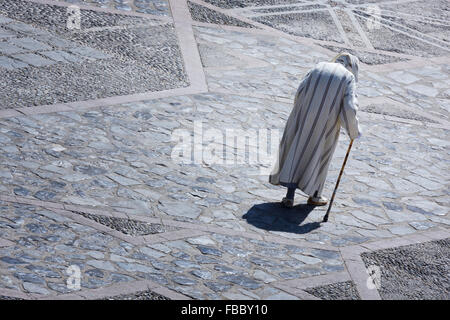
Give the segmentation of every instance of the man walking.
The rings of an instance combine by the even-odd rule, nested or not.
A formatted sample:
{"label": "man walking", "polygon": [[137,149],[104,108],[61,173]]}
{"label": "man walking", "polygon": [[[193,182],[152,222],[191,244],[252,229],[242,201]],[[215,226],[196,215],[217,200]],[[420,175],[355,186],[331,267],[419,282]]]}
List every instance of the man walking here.
{"label": "man walking", "polygon": [[282,204],[287,207],[293,207],[295,191],[298,188],[309,195],[308,204],[315,205],[326,205],[328,201],[321,195],[331,159],[337,144],[341,126],[344,127],[351,140],[358,138],[361,133],[358,122],[357,114],[356,84],[358,77],[358,58],[348,53],[341,53],[330,62],[319,62],[303,79],[297,91],[294,102],[294,106],[288,119],[280,145],[277,162],[274,169],[269,178],[269,182],[275,185],[281,185],[288,188],[286,197],[282,199]]}

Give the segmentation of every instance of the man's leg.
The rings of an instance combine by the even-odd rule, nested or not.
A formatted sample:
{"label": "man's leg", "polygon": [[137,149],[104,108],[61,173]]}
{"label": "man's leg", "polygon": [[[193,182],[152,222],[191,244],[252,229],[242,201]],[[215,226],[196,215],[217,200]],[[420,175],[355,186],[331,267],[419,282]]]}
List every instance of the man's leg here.
{"label": "man's leg", "polygon": [[286,198],[285,196],[282,200],[282,204],[286,207],[290,208],[293,207],[294,202],[294,198],[296,189],[295,187],[293,188],[288,188],[287,191]]}
{"label": "man's leg", "polygon": [[296,188],[287,188],[287,191],[286,198],[294,200],[295,192]]}

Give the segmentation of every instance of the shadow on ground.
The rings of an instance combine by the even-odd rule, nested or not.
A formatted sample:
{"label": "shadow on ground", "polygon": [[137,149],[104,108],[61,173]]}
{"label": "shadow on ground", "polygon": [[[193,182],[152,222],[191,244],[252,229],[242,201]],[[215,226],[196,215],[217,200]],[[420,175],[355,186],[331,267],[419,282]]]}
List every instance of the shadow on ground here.
{"label": "shadow on ground", "polygon": [[251,208],[249,210],[243,217],[250,224],[258,228],[270,231],[290,232],[291,233],[302,234],[310,232],[320,227],[320,222],[311,222],[301,225],[301,224],[315,207],[307,204],[300,204],[289,209],[284,207],[278,202],[271,202],[269,203],[263,203],[255,205]]}

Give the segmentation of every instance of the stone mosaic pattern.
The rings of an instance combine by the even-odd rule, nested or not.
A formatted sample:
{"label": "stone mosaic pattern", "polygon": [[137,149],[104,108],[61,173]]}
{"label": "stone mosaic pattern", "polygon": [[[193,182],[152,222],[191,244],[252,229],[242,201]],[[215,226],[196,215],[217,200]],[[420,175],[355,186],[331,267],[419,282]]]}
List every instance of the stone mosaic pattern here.
{"label": "stone mosaic pattern", "polygon": [[248,7],[253,6],[280,5],[298,3],[301,1],[295,0],[233,0],[229,1],[215,0],[205,0],[205,2],[209,3],[216,6],[229,9],[230,8]]}
{"label": "stone mosaic pattern", "polygon": [[[67,112],[5,119],[1,120],[0,136],[4,144],[1,160],[1,192],[48,201],[109,208],[129,214],[172,218],[189,221],[199,221],[237,230],[261,231],[261,225],[269,225],[269,232],[290,238],[294,237],[339,246],[363,242],[373,239],[411,233],[419,230],[448,225],[447,197],[445,184],[447,163],[433,160],[442,159],[449,146],[441,137],[446,135],[446,130],[429,128],[416,137],[417,126],[404,124],[400,127],[393,123],[361,121],[364,135],[355,147],[343,178],[340,200],[334,207],[336,224],[316,225],[324,213],[323,209],[308,212],[308,207],[298,207],[298,215],[269,203],[281,200],[284,190],[267,184],[265,177],[259,175],[258,168],[244,164],[228,167],[218,164],[207,167],[176,163],[170,157],[175,144],[170,137],[171,130],[184,128],[192,132],[192,122],[202,120],[204,129],[222,127],[232,124],[236,128],[248,130],[249,118],[257,120],[254,125],[264,122],[269,127],[281,130],[283,121],[288,115],[290,105],[253,98],[215,94],[204,94],[129,104],[83,112]],[[346,138],[342,135],[325,188],[325,194],[330,194],[347,146]],[[227,110],[227,117],[219,119],[215,116],[232,104],[240,111]],[[397,136],[388,134],[396,127]],[[183,116],[175,119],[177,112],[181,112]],[[265,117],[276,112],[277,117]],[[411,156],[412,150],[419,160]],[[395,158],[389,154],[395,150]]]}
{"label": "stone mosaic pattern", "polygon": [[[34,106],[59,101],[62,92],[78,102],[93,91],[102,98],[107,90],[113,95],[183,87],[188,85],[181,60],[185,60],[194,80],[188,95],[181,95],[179,90],[164,92],[164,97],[123,104],[123,99],[111,99],[111,105],[95,106],[84,103],[85,108],[60,113],[49,107],[27,109],[41,114],[18,116],[24,109],[0,111],[0,299],[9,299],[24,292],[35,298],[68,293],[66,267],[76,264],[82,269],[82,289],[87,297],[101,287],[107,299],[163,299],[141,282],[150,281],[164,287],[158,289],[172,299],[171,290],[195,299],[302,299],[304,291],[294,289],[297,279],[304,283],[339,277],[341,282],[309,288],[311,294],[323,299],[367,298],[360,275],[366,276],[363,261],[350,269],[349,250],[383,247],[448,236],[449,214],[448,175],[449,65],[444,58],[424,59],[419,56],[439,56],[447,54],[439,47],[447,37],[445,11],[440,7],[444,2],[435,0],[421,12],[419,1],[409,1],[420,17],[404,5],[394,8],[396,17],[389,16],[391,3],[378,1],[383,7],[383,17],[394,30],[385,43],[365,29],[363,12],[370,1],[325,1],[241,0],[211,3],[228,7],[207,12],[210,19],[229,14],[255,19],[273,19],[277,16],[330,14],[327,19],[344,29],[332,35],[343,45],[373,64],[393,63],[392,43],[399,42],[402,51],[394,56],[411,61],[378,67],[362,65],[357,91],[361,106],[359,114],[364,136],[354,145],[328,224],[320,223],[326,208],[314,208],[305,204],[306,198],[297,193],[296,205],[291,211],[278,205],[286,190],[268,184],[260,166],[245,162],[245,150],[235,150],[237,165],[179,163],[172,158],[176,143],[171,136],[177,128],[193,133],[193,124],[202,121],[203,129],[241,129],[249,132],[266,127],[278,132],[284,127],[298,84],[311,66],[334,56],[334,41],[314,42],[314,37],[327,31],[319,19],[307,39],[299,39],[270,29],[210,27],[194,27],[191,35],[189,6],[176,8],[173,18],[116,14],[84,9],[81,31],[66,31],[66,8],[7,0],[0,4],[0,45],[2,65],[18,56],[10,70],[0,68],[5,87],[16,90],[0,97],[0,108],[18,108],[17,100]],[[417,299],[425,297],[435,299],[447,295],[448,279],[447,240],[363,254],[366,263],[377,264],[390,273],[383,276],[382,297]],[[330,196],[349,141],[342,132],[323,194]],[[54,95],[55,78],[61,83],[56,67],[65,75],[71,67],[79,77],[71,91],[63,85]],[[416,29],[410,33],[431,41],[426,47],[396,34],[407,28]],[[93,90],[79,66],[104,76]],[[204,139],[204,146],[231,147],[231,142]],[[35,91],[25,92],[37,74],[44,75]],[[47,66],[31,66],[37,56],[55,62]],[[87,63],[68,62],[68,57],[85,54]],[[126,1],[103,2],[106,9],[121,5],[127,10]],[[108,72],[121,77],[117,88]],[[410,289],[412,283],[425,289],[418,292]],[[155,1],[141,1],[153,9]],[[194,49],[198,46],[203,70]],[[285,27],[295,33],[290,20]],[[154,73],[151,78],[139,67]],[[201,85],[204,75],[209,88]],[[354,23],[360,21],[362,34]],[[182,43],[182,57],[177,43]]]}
{"label": "stone mosaic pattern", "polygon": [[318,11],[316,12],[293,13],[259,17],[253,19],[254,20],[280,30],[289,34],[316,39],[318,40],[331,41],[342,43],[343,40],[337,28],[329,28],[327,27],[334,24],[333,20],[329,12],[325,11]]}
{"label": "stone mosaic pattern", "polygon": [[[449,54],[449,46],[440,42],[435,45],[429,45],[434,43],[432,42],[425,42],[411,36],[406,33],[408,30],[398,30],[402,32],[398,32],[389,28],[389,21],[376,30],[370,30],[367,24],[367,18],[364,13],[357,12],[356,18],[361,26],[362,26],[370,41],[373,45],[375,49],[397,52],[425,57],[444,56]],[[419,33],[420,37],[423,34]]]}
{"label": "stone mosaic pattern", "polygon": [[241,60],[238,56],[229,53],[224,51],[218,52],[215,46],[210,44],[204,43],[198,43],[198,47],[203,67],[207,68],[211,67],[212,68],[216,67],[218,59],[222,62],[224,66],[236,66],[238,65],[243,67],[247,67],[246,61]]}
{"label": "stone mosaic pattern", "polygon": [[[251,63],[238,63],[225,60],[221,67],[229,67],[230,70],[219,68],[206,69],[208,84],[211,90],[222,89],[237,93],[244,93],[250,90],[254,93],[287,97],[291,98],[296,91],[299,82],[310,68],[317,62],[329,59],[326,55],[315,52],[311,55],[311,48],[283,38],[276,39],[261,35],[255,35],[233,32],[228,32],[211,28],[195,27],[197,41],[200,46],[205,45],[216,49],[204,52],[203,60],[207,60],[209,55],[214,57],[230,50],[242,57],[246,57],[261,65],[254,68]],[[270,69],[270,77],[265,76]],[[285,60],[281,64],[281,59]]]}
{"label": "stone mosaic pattern", "polygon": [[6,296],[0,296],[0,300],[24,300],[19,298],[14,297]]}
{"label": "stone mosaic pattern", "polygon": [[322,8],[326,8],[326,6],[319,4],[310,4],[300,3],[300,5],[298,6],[292,6],[272,7],[250,9],[255,15],[267,13],[275,13],[293,11],[302,10],[306,10]]}
{"label": "stone mosaic pattern", "polygon": [[50,66],[56,63],[81,63],[110,58],[107,54],[90,47],[81,47],[78,43],[54,36],[42,29],[35,28],[30,25],[11,19],[1,16],[0,19],[1,34],[4,41],[0,42],[0,68],[11,70],[29,67],[39,67]]}
{"label": "stone mosaic pattern", "polygon": [[252,28],[252,25],[241,21],[232,17],[222,14],[218,12],[192,2],[188,1],[189,9],[191,13],[192,18],[197,21],[210,23],[228,25],[242,27],[247,27]]}
{"label": "stone mosaic pattern", "polygon": [[361,111],[378,114],[393,116],[399,118],[414,120],[433,123],[437,123],[437,121],[428,118],[423,116],[418,115],[415,113],[405,109],[401,109],[393,105],[368,105],[360,108]]}
{"label": "stone mosaic pattern", "polygon": [[155,223],[147,223],[131,219],[104,216],[102,215],[97,215],[79,212],[76,212],[87,218],[121,232],[128,235],[136,236],[154,234],[163,233],[169,231],[175,231],[180,229],[178,228]]}
{"label": "stone mosaic pattern", "polygon": [[[40,29],[44,29],[52,33],[61,36],[67,35],[67,33],[70,33],[67,27],[67,19],[69,15],[66,7],[55,5],[45,5],[29,1],[19,0],[15,1],[9,0],[4,0],[0,5],[0,10],[1,14],[11,19],[19,20],[24,23],[31,24],[35,27]],[[154,25],[161,24],[161,21],[153,18],[144,18],[140,16],[126,15],[114,13],[91,10],[87,10],[81,9],[81,13],[80,30],[72,28],[72,32],[78,33],[82,30],[92,30],[92,28],[117,27],[122,26],[122,27],[142,25]]]}
{"label": "stone mosaic pattern", "polygon": [[395,22],[398,22],[404,26],[420,32],[425,35],[440,39],[444,41],[448,41],[449,35],[448,22],[449,14],[447,9],[449,4],[444,0],[438,0],[436,1],[430,1],[425,5],[420,1],[413,1],[405,3],[381,3],[380,6],[385,16],[385,18]]}
{"label": "stone mosaic pattern", "polygon": [[[449,30],[449,18],[446,0],[434,0],[426,3],[414,0],[397,3],[390,1],[336,1],[328,1],[322,0],[305,2],[301,1],[224,1],[208,0],[206,2],[225,9],[231,9],[235,13],[289,34],[317,40],[333,42],[347,45],[349,49],[354,50],[367,61],[374,64],[382,64],[393,62],[396,57],[388,54],[392,52],[426,57],[437,56],[446,56],[450,54],[450,48],[448,44]],[[364,48],[380,50],[378,56],[370,56],[360,50]],[[378,6],[380,14],[375,16],[369,8],[375,4]],[[380,21],[375,27],[374,21]]]}
{"label": "stone mosaic pattern", "polygon": [[[297,90],[298,84],[310,68],[320,61],[329,61],[334,57],[332,53],[328,55],[316,51],[312,47],[282,38],[276,39],[267,36],[224,31],[211,28],[196,27],[196,35],[199,46],[210,46],[210,50],[201,51],[203,61],[212,60],[221,55],[225,56],[224,63],[219,67],[206,69],[208,84],[211,90],[225,90],[246,96],[249,90],[254,94],[291,99]],[[395,70],[377,73],[361,70],[358,85],[358,94],[362,99],[384,97],[409,106],[413,112],[417,109],[438,117],[448,120],[450,107],[448,99],[450,82],[448,65],[429,64],[421,67],[413,67],[406,70]],[[241,56],[241,62],[226,58],[227,51]],[[244,57],[250,60],[242,62]],[[270,69],[270,78],[266,76]]]}
{"label": "stone mosaic pattern", "polygon": [[[159,22],[144,18],[115,15],[108,21],[108,14],[82,10],[83,21],[81,31],[73,32],[66,29],[67,13],[60,7],[26,3],[18,0],[13,3],[8,0],[0,4],[0,12],[3,16],[21,20],[1,20],[2,30],[11,34],[0,45],[0,69],[0,73],[5,85],[0,90],[1,109],[7,108],[51,104],[61,102],[70,102],[168,89],[187,86],[188,84],[176,36],[172,24],[158,26]],[[26,83],[21,90],[13,89],[21,83]]]}
{"label": "stone mosaic pattern", "polygon": [[167,0],[62,0],[75,5],[75,4],[96,6],[101,8],[105,8],[114,9],[127,12],[135,12],[155,15],[164,16],[170,16],[170,8],[169,4]]}
{"label": "stone mosaic pattern", "polygon": [[336,15],[337,20],[341,25],[349,44],[358,47],[368,47],[363,38],[365,35],[360,33],[358,26],[353,19],[354,16],[352,12],[344,9],[344,8],[340,9],[339,7],[333,7],[333,11]]}
{"label": "stone mosaic pattern", "polygon": [[65,281],[69,277],[64,271],[71,265],[77,265],[84,273],[81,283],[82,288],[95,288],[114,283],[134,280],[133,277],[123,274],[108,261],[102,259],[109,253],[104,250],[109,244],[116,255],[126,251],[123,246],[127,247],[126,243],[121,244],[110,236],[99,232],[93,228],[81,225],[48,210],[28,205],[16,204],[1,202],[0,210],[1,232],[0,236],[14,242],[14,247],[0,248],[0,266],[1,270],[0,287],[45,295],[52,293],[66,293],[70,291],[67,287]]}
{"label": "stone mosaic pattern", "polygon": [[362,258],[366,266],[375,265],[379,266],[381,270],[381,288],[379,292],[382,298],[388,300],[450,300],[450,238],[447,239],[382,250],[361,254]]}
{"label": "stone mosaic pattern", "polygon": [[357,56],[360,62],[370,65],[374,65],[390,63],[398,62],[403,61],[408,61],[408,59],[404,58],[375,53],[360,51],[356,51],[348,48],[344,48],[324,45],[323,47],[329,49],[337,54],[343,52],[343,51],[348,52],[353,55]]}
{"label": "stone mosaic pattern", "polygon": [[149,290],[145,291],[142,291],[131,294],[126,294],[109,297],[102,299],[105,300],[171,300],[166,297],[155,293]]}
{"label": "stone mosaic pattern", "polygon": [[311,288],[305,289],[305,291],[323,300],[359,300],[361,299],[355,285],[352,281],[345,281],[347,282],[342,282]]}
{"label": "stone mosaic pattern", "polygon": [[338,251],[300,247],[213,233],[209,235],[140,246],[115,238],[90,226],[81,224],[47,209],[25,204],[0,202],[0,237],[8,239],[13,242],[13,246],[0,248],[0,287],[44,295],[70,292],[66,285],[67,278],[66,269],[73,264],[81,268],[81,289],[103,287],[116,283],[147,279],[152,280],[171,289],[197,299],[220,299],[246,296],[255,299],[268,298],[281,292],[269,285],[272,281],[323,274],[343,269],[341,257]]}

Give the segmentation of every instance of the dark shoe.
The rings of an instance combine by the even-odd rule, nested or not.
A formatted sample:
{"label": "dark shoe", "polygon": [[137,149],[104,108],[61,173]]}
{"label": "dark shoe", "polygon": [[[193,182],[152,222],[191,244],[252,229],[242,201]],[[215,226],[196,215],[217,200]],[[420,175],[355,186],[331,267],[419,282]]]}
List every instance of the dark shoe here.
{"label": "dark shoe", "polygon": [[295,200],[291,199],[284,197],[281,202],[282,205],[287,208],[292,208],[294,203],[294,201]]}

